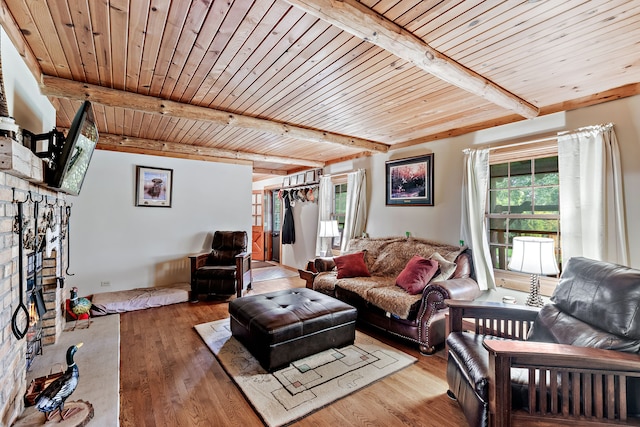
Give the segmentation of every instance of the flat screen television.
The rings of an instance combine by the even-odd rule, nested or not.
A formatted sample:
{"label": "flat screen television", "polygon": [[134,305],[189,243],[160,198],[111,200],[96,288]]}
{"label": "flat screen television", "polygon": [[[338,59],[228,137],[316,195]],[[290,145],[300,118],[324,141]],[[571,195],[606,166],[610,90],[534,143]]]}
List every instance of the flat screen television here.
{"label": "flat screen television", "polygon": [[73,195],[79,195],[93,152],[98,141],[98,132],[90,101],[84,101],[74,118],[67,135],[52,157],[47,173],[46,181],[48,186],[58,191]]}

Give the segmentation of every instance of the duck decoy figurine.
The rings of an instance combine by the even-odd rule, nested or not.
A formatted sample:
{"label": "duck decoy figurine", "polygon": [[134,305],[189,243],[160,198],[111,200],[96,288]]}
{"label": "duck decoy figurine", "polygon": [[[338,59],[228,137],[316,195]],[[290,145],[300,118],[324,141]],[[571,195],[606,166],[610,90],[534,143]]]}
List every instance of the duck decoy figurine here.
{"label": "duck decoy figurine", "polygon": [[51,420],[58,411],[63,420],[77,412],[77,409],[72,409],[64,410],[64,404],[67,398],[73,393],[77,386],[79,377],[79,371],[74,359],[74,355],[79,348],[84,344],[80,343],[69,347],[66,354],[67,364],[67,371],[54,381],[39,394],[35,399],[36,407],[38,410],[46,414],[47,420]]}
{"label": "duck decoy figurine", "polygon": [[70,292],[70,308],[73,313],[77,316],[72,330],[74,330],[77,325],[78,320],[82,317],[86,317],[88,323],[87,328],[89,327],[91,323],[90,316],[89,316],[92,305],[91,301],[86,298],[82,298],[78,297],[78,287],[73,287]]}

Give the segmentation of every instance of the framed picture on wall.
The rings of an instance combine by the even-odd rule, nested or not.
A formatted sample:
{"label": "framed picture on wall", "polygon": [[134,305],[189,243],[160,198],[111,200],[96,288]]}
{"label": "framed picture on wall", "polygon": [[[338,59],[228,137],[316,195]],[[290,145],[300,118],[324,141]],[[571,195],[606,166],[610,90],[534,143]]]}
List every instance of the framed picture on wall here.
{"label": "framed picture on wall", "polygon": [[316,181],[316,170],[310,170],[305,172],[305,183],[312,183]]}
{"label": "framed picture on wall", "polygon": [[136,206],[149,207],[166,207],[170,208],[172,203],[172,179],[173,169],[156,168],[141,166],[136,166]]}
{"label": "framed picture on wall", "polygon": [[291,177],[287,176],[283,178],[283,187],[288,187],[290,184],[290,178]]}
{"label": "framed picture on wall", "polygon": [[386,161],[386,205],[395,205],[434,206],[433,189],[433,154],[397,160]]}

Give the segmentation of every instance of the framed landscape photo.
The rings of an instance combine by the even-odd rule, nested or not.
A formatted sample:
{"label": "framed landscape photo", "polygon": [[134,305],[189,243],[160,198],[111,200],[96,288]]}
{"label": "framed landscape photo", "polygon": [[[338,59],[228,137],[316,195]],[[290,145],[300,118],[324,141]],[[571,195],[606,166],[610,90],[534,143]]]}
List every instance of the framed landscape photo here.
{"label": "framed landscape photo", "polygon": [[433,187],[433,154],[429,154],[421,156],[385,162],[386,168],[386,205],[434,206]]}
{"label": "framed landscape photo", "polygon": [[156,168],[141,166],[136,166],[136,206],[149,207],[171,207],[172,199],[172,177],[173,169]]}

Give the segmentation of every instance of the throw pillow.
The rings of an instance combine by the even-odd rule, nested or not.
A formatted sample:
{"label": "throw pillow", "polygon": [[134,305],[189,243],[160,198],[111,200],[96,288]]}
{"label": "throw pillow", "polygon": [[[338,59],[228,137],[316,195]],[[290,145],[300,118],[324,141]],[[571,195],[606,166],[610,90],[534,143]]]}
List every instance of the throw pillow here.
{"label": "throw pillow", "polygon": [[356,277],[370,277],[370,274],[364,260],[364,251],[335,257],[333,258],[337,268],[337,279]]}
{"label": "throw pillow", "polygon": [[407,264],[397,277],[396,280],[396,284],[412,295],[416,295],[422,292],[429,282],[434,276],[440,267],[436,260],[426,259],[416,254]]}
{"label": "throw pillow", "polygon": [[442,281],[447,280],[453,275],[456,269],[457,265],[455,263],[445,260],[439,253],[435,253],[428,258],[437,261],[440,267],[440,272],[437,276],[432,279],[432,282],[438,282]]}

